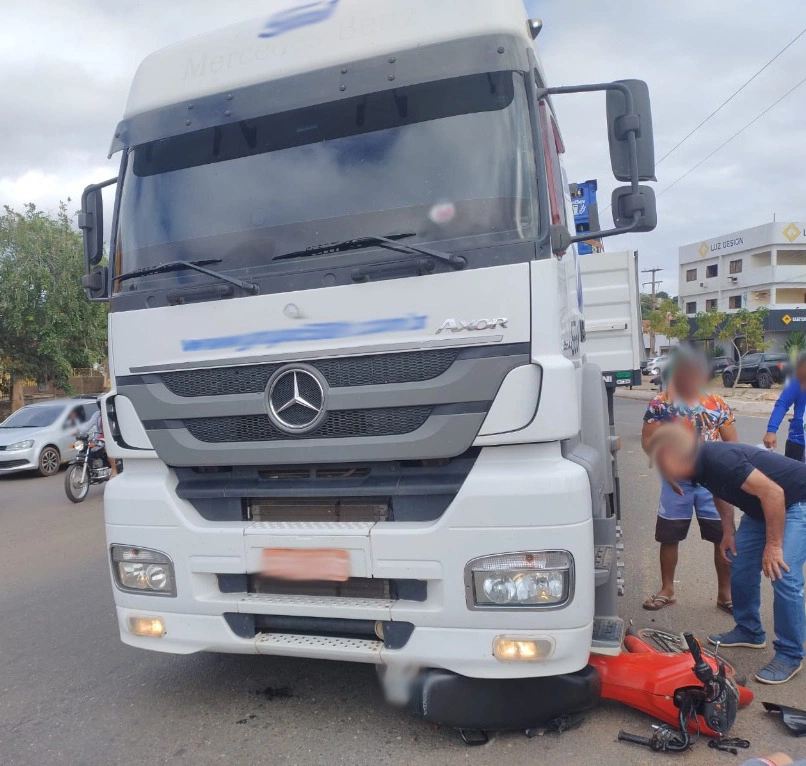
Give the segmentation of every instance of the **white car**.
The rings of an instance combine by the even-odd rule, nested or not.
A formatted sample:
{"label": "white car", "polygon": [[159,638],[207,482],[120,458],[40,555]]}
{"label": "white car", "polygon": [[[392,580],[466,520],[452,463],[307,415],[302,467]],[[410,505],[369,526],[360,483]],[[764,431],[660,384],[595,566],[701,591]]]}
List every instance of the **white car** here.
{"label": "white car", "polygon": [[646,375],[656,376],[659,375],[668,361],[668,356],[659,356],[655,357],[649,358],[642,369],[642,373]]}
{"label": "white car", "polygon": [[7,473],[35,470],[42,476],[51,476],[58,472],[61,465],[74,457],[73,442],[76,435],[98,409],[98,403],[91,399],[57,399],[28,405],[16,411],[0,424],[0,475]]}

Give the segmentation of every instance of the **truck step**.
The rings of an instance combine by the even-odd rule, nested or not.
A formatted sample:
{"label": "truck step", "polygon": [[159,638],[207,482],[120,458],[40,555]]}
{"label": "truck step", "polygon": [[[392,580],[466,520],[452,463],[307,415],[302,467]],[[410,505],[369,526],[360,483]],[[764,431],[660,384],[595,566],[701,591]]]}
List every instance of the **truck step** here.
{"label": "truck step", "polygon": [[591,649],[591,653],[607,655],[616,655],[622,652],[622,644],[624,632],[624,623],[623,619],[615,617],[595,617],[594,622],[593,636]]}
{"label": "truck step", "polygon": [[259,633],[256,638],[256,649],[260,654],[370,663],[381,664],[380,654],[384,642],[367,639],[273,633]]}
{"label": "truck step", "polygon": [[326,618],[330,617],[352,619],[377,620],[391,620],[390,610],[396,601],[389,599],[326,596],[291,595],[287,594],[248,594],[239,601],[239,611],[243,613],[256,614],[319,617]]}

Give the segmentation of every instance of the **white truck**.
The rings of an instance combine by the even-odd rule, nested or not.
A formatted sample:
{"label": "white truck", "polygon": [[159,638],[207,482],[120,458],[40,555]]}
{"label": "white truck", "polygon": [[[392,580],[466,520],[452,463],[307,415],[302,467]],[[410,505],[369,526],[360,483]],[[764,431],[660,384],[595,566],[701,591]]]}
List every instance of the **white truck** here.
{"label": "white truck", "polygon": [[[375,662],[388,694],[431,721],[463,728],[519,729],[596,704],[600,680],[587,662],[591,651],[618,652],[617,493],[602,369],[586,356],[585,316],[561,137],[551,100],[565,93],[605,91],[611,161],[616,178],[630,183],[613,193],[614,228],[587,238],[654,228],[654,161],[647,86],[637,81],[549,88],[535,49],[541,22],[528,19],[521,0],[331,0],[281,8],[275,15],[192,39],[150,55],[139,68],[111,149],[122,154],[118,178],[88,187],[81,200],[89,299],[108,302],[111,390],[102,408],[109,453],[124,460],[125,471],[108,485],[104,503],[111,575],[122,641],[139,648],[176,653],[210,651]],[[103,189],[117,182],[108,262],[104,250]],[[588,338],[632,334],[599,318]],[[630,259],[612,266],[627,280]]]}

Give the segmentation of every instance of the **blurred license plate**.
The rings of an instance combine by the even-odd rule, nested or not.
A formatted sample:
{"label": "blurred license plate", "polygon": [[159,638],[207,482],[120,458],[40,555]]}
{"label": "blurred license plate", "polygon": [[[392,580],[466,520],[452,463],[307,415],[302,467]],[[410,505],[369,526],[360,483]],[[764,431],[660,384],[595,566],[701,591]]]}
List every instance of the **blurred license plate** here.
{"label": "blurred license plate", "polygon": [[302,581],[331,581],[344,582],[350,578],[350,564],[348,551],[341,549],[305,549],[265,548],[262,554],[262,574],[269,577],[285,580]]}

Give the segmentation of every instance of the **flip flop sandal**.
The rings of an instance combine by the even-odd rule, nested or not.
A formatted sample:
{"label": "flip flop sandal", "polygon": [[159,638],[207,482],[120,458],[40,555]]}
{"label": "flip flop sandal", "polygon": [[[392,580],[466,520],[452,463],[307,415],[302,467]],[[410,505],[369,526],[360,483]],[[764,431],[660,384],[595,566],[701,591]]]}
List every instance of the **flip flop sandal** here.
{"label": "flip flop sandal", "polygon": [[717,608],[733,616],[733,603],[731,599],[726,601],[717,601]]}
{"label": "flip flop sandal", "polygon": [[676,604],[676,599],[667,597],[662,595],[653,595],[643,603],[643,609],[650,611],[657,611]]}

